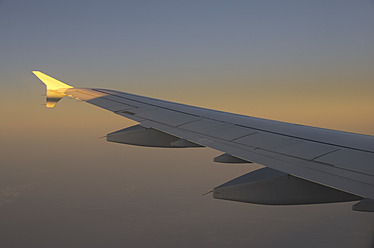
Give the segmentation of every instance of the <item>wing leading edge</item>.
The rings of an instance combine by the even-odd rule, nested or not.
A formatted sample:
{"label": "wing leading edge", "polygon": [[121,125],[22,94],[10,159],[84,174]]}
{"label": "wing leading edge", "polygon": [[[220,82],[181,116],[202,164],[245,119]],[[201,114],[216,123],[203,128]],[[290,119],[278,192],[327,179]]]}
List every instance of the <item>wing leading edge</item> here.
{"label": "wing leading edge", "polygon": [[[53,107],[62,97],[67,96],[82,100],[140,123],[139,127],[121,130],[107,135],[107,140],[122,143],[147,146],[147,142],[160,143],[164,147],[209,147],[224,152],[226,156],[226,162],[234,161],[253,162],[266,166],[270,169],[298,179],[286,180],[289,184],[282,183],[285,193],[290,184],[292,188],[305,188],[300,194],[309,199],[306,203],[333,202],[331,196],[330,201],[310,202],[313,192],[317,192],[328,195],[327,191],[321,193],[320,187],[327,187],[331,190],[343,191],[345,195],[334,201],[358,200],[364,198],[368,198],[360,203],[360,207],[354,207],[355,210],[368,211],[373,210],[371,199],[374,199],[374,136],[350,133],[306,126],[240,115],[181,104],[112,90],[89,88],[74,88],[40,72],[33,72],[47,87],[47,107]],[[241,196],[250,194],[255,190],[262,192],[252,178],[244,185],[236,185],[234,190],[231,186],[229,191],[221,185],[215,189],[214,197],[224,199],[244,201],[228,193],[251,186],[250,192],[242,191]],[[267,171],[272,181],[281,179],[271,177],[274,173]],[[49,101],[48,90],[55,99]],[[283,187],[269,187],[274,191]],[[306,191],[314,185],[318,185],[311,191]],[[270,194],[266,190],[259,195]],[[309,182],[304,185],[300,180]],[[225,189],[226,198],[222,197]]]}

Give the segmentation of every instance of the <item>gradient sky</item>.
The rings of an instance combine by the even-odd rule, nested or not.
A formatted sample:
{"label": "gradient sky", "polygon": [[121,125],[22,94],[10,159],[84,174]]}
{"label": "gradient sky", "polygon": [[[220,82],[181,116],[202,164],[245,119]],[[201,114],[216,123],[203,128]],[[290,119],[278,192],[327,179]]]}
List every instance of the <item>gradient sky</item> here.
{"label": "gradient sky", "polygon": [[52,110],[44,108],[44,86],[31,74],[31,70],[40,70],[74,86],[108,88],[237,113],[340,130],[374,135],[374,1],[321,0],[309,1],[203,1],[52,1],[0,0],[0,79],[3,94],[0,103],[1,118],[0,127],[0,247],[116,247],[120,246],[143,247],[271,247],[285,245],[289,247],[370,247],[373,241],[374,221],[372,214],[351,212],[351,203],[294,207],[269,207],[214,200],[201,194],[222,183],[258,167],[217,165],[210,160],[220,153],[208,149],[171,151],[162,149],[140,148],[108,143],[97,137],[135,123],[86,104],[64,99]]}

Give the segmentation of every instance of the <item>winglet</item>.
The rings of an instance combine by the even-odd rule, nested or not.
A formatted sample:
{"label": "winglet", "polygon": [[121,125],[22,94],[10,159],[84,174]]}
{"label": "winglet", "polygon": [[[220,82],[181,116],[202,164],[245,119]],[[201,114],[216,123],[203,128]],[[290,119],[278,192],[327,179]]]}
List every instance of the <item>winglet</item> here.
{"label": "winglet", "polygon": [[39,71],[33,71],[33,74],[41,80],[46,86],[46,107],[51,108],[53,108],[59,100],[61,100],[67,94],[64,94],[66,89],[70,88],[74,88],[73,87],[49,76]]}

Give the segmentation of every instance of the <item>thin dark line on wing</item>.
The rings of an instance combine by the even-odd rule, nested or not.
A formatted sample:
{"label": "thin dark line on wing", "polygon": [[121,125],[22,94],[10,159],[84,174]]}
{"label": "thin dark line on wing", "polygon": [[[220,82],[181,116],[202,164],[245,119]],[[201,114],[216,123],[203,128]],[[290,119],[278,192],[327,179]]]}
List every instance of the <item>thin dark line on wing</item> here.
{"label": "thin dark line on wing", "polygon": [[[134,99],[130,99],[123,96],[111,94],[107,92],[104,92],[98,89],[94,89],[94,90],[99,92],[108,94],[112,96],[124,99],[130,101],[136,102],[147,105],[153,106],[159,108],[168,110],[188,115],[200,118],[217,121],[218,122],[225,123],[233,125],[240,127],[247,128],[259,131],[270,133],[287,137],[296,138],[302,140],[333,146],[359,151],[365,152],[372,153],[374,154],[374,152],[368,150],[357,148],[341,145],[330,143],[328,142],[318,141],[306,138],[296,136],[267,130],[259,128],[256,128],[234,123],[224,121],[197,115],[182,111],[153,104],[140,101]],[[143,97],[146,99],[148,98]],[[183,106],[183,104],[180,105]]]}

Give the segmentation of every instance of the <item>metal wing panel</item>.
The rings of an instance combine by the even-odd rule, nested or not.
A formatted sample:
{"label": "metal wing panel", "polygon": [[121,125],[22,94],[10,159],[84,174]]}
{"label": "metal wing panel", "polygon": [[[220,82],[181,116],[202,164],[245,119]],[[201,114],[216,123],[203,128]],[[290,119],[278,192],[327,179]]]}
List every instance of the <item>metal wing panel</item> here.
{"label": "metal wing panel", "polygon": [[158,122],[167,124],[173,126],[178,126],[195,121],[201,120],[200,119],[200,118],[190,115],[166,109],[158,108],[154,107],[155,109],[150,110],[142,112],[136,115],[138,116],[145,119],[157,121]]}
{"label": "metal wing panel", "polygon": [[[94,89],[69,89],[70,95],[139,122],[144,126],[148,126],[204,146],[210,147],[248,161],[252,161],[293,175],[359,195],[374,198],[374,179],[372,167],[374,163],[373,148],[374,136],[361,135],[310,127],[263,119],[238,115],[154,99],[115,91]],[[353,165],[356,160],[357,164]]]}
{"label": "metal wing panel", "polygon": [[327,154],[316,159],[316,161],[325,163],[333,165],[337,167],[342,168],[349,170],[359,171],[374,176],[374,154],[372,153],[346,149],[341,149],[335,152]]}
{"label": "metal wing panel", "polygon": [[281,171],[315,182],[351,193],[372,198],[374,197],[374,176],[368,175],[353,171],[347,170],[315,161],[307,160],[289,156],[270,151],[255,148],[207,136],[203,134],[168,126],[158,123],[154,123],[150,121],[140,123],[144,126],[151,127],[173,135],[187,139],[195,143],[228,153],[234,156],[245,160],[250,161],[270,167],[277,170]]}
{"label": "metal wing panel", "polygon": [[187,130],[194,131],[200,133],[204,133],[205,135],[223,139],[226,140],[232,140],[251,134],[258,132],[248,128],[240,127],[235,125],[224,123],[217,121],[208,120],[204,119],[199,119],[201,120],[188,123],[180,126],[180,128]]}
{"label": "metal wing panel", "polygon": [[277,127],[277,132],[297,137],[303,138],[307,140],[330,144],[353,149],[361,150],[365,151],[374,152],[374,137],[372,136],[354,133],[345,132],[334,130],[320,128],[300,125],[294,124],[284,125]]}
{"label": "metal wing panel", "polygon": [[97,89],[94,90],[103,93],[115,95],[116,98],[121,98],[129,102],[135,103],[135,102],[147,104],[199,117],[203,117],[206,119],[213,120],[233,124],[247,128],[251,128],[257,130],[297,138],[338,146],[345,148],[374,152],[374,137],[372,136],[352,133],[326,129],[295,124],[247,116],[196,107],[172,102],[135,95],[116,91]]}
{"label": "metal wing panel", "polygon": [[255,132],[251,134],[234,140],[234,142],[256,148],[271,149],[273,149],[286,146],[287,145],[291,145],[295,144],[297,145],[302,143],[302,140],[276,134],[263,132],[264,131],[258,131],[251,129]]}
{"label": "metal wing panel", "polygon": [[134,108],[134,106],[128,105],[126,104],[113,101],[104,97],[100,97],[102,98],[97,98],[90,100],[87,101],[87,102],[99,107],[104,107],[108,110],[112,111],[113,112],[124,110],[129,110]]}
{"label": "metal wing panel", "polygon": [[281,153],[283,154],[292,156],[309,160],[313,160],[319,157],[330,153],[338,150],[336,146],[328,145],[315,142],[312,142],[303,140],[300,143],[294,144],[285,145],[277,148],[271,149],[272,151]]}
{"label": "metal wing panel", "polygon": [[279,135],[271,133],[262,132],[258,132],[238,139],[233,142],[241,144],[248,146],[276,152],[309,160],[312,160],[318,157],[323,155],[337,150],[338,149],[334,146],[307,141],[301,139],[286,137],[288,136]]}

